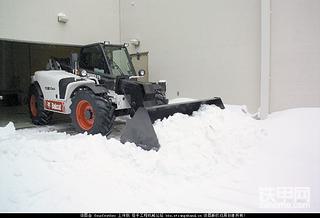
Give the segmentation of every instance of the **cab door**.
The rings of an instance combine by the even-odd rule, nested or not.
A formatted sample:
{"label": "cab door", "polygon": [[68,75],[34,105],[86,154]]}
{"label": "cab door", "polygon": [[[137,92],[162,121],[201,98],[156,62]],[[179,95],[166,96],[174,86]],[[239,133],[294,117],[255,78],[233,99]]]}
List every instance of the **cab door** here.
{"label": "cab door", "polygon": [[95,44],[97,45],[88,46],[81,49],[80,54],[80,68],[84,69],[89,72],[87,73],[92,73],[98,75],[104,76],[109,74],[110,76],[110,73],[108,69],[107,64],[104,57],[103,52],[99,44]]}
{"label": "cab door", "polygon": [[114,90],[115,83],[115,79],[111,74],[102,49],[100,44],[96,44],[88,46],[82,48],[80,52],[80,60],[79,62],[80,68],[85,69],[88,73],[88,74],[97,78],[98,78],[100,84],[104,84],[104,86],[108,89]]}

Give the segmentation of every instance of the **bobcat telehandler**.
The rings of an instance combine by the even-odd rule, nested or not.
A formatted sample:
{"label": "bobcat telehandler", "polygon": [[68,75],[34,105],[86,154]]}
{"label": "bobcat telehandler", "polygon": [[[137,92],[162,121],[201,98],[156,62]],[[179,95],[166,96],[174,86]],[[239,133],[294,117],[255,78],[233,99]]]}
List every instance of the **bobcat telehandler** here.
{"label": "bobcat telehandler", "polygon": [[166,97],[166,81],[152,82],[141,82],[137,80],[145,75],[145,70],[140,70],[137,74],[134,68],[127,50],[126,45],[113,45],[105,43],[96,43],[82,47],[79,54],[73,53],[70,58],[58,58],[52,57],[48,62],[46,70],[35,72],[31,79],[31,83],[29,91],[29,109],[32,122],[37,125],[47,125],[51,120],[53,113],[69,114],[71,116],[72,124],[77,132],[88,132],[88,134],[97,134],[108,135],[112,130],[115,118],[116,116],[130,115],[132,118],[128,120],[119,140],[123,143],[128,142],[132,142],[146,150],[158,150],[160,147],[157,137],[152,125],[155,120],[164,118],[177,113],[182,113],[190,115],[195,111],[203,104],[215,105],[223,109],[225,109],[221,99],[216,97],[211,99],[173,104],[168,104],[168,100]]}

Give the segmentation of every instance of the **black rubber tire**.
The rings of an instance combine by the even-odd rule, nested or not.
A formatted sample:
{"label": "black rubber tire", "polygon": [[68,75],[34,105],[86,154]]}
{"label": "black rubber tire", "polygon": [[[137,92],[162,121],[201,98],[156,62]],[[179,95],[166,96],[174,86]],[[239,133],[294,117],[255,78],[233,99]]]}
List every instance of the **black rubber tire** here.
{"label": "black rubber tire", "polygon": [[[33,124],[38,125],[46,125],[50,123],[52,119],[53,112],[47,111],[44,108],[44,100],[43,95],[40,89],[40,88],[33,84],[32,84],[29,89],[28,100],[28,108],[30,116],[31,119]],[[37,112],[35,116],[32,114],[30,101],[32,96],[34,95],[36,103],[35,101],[36,110]]]}
{"label": "black rubber tire", "polygon": [[[88,134],[100,134],[106,136],[110,134],[112,130],[115,118],[115,114],[114,113],[115,109],[110,99],[96,95],[90,90],[78,90],[74,95],[71,100],[72,102],[70,107],[71,111],[70,115],[72,120],[72,124],[78,133],[88,132]],[[88,130],[83,129],[79,124],[76,115],[77,104],[82,100],[85,100],[91,104],[94,114],[94,120],[92,128]]]}

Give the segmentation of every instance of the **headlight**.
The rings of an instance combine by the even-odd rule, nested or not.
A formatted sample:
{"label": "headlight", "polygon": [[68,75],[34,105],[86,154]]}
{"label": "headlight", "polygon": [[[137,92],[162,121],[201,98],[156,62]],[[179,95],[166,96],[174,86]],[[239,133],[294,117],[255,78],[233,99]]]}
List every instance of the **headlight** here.
{"label": "headlight", "polygon": [[80,74],[80,76],[85,77],[87,76],[87,72],[84,70],[82,70]]}
{"label": "headlight", "polygon": [[138,71],[138,75],[141,76],[145,76],[145,70],[142,69]]}

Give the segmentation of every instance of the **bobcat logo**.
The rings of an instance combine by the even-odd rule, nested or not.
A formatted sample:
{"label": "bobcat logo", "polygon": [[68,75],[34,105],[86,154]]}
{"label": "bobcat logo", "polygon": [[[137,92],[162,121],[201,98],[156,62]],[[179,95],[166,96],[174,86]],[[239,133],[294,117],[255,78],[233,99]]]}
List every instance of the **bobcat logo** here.
{"label": "bobcat logo", "polygon": [[64,102],[54,101],[47,100],[46,99],[45,104],[46,109],[51,110],[62,112],[64,112]]}

